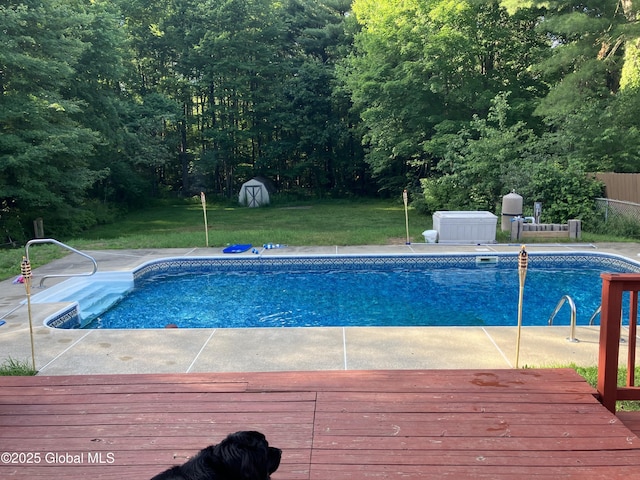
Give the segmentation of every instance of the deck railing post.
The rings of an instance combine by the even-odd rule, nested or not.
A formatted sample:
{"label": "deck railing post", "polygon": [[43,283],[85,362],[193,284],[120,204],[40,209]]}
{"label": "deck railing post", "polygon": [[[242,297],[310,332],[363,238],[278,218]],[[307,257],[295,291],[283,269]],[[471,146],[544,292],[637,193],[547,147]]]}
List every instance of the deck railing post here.
{"label": "deck railing post", "polygon": [[[640,389],[634,385],[636,334],[636,327],[638,307],[638,293],[640,289],[640,274],[604,273],[600,275],[603,280],[601,313],[597,388],[604,406],[615,414],[617,400],[640,400]],[[626,387],[619,388],[617,384],[618,368],[621,331],[622,307],[622,296],[625,291],[630,292],[629,324],[629,350],[627,360],[628,373]]]}
{"label": "deck railing post", "polygon": [[621,316],[622,296],[619,283],[612,282],[611,274],[602,274],[603,283],[602,288],[602,294],[598,366],[598,373],[597,388],[601,396],[601,401],[606,408],[614,413],[617,397],[617,380]]}
{"label": "deck railing post", "polygon": [[636,347],[636,330],[638,306],[638,291],[631,291],[630,294],[629,321],[628,355],[627,362],[627,386],[631,387],[635,385],[635,369]]}

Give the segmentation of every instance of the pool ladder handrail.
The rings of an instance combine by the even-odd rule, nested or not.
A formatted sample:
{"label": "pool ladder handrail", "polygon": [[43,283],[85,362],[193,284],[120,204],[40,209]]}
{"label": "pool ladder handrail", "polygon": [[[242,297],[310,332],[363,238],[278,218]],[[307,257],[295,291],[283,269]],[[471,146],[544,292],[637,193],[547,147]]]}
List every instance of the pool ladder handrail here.
{"label": "pool ladder handrail", "polygon": [[557,305],[554,311],[549,318],[548,323],[549,326],[553,325],[553,320],[566,301],[569,304],[571,313],[570,336],[567,339],[567,341],[575,343],[580,341],[575,337],[576,319],[576,307],[574,302],[572,298],[568,295],[564,295],[560,300]]}
{"label": "pool ladder handrail", "polygon": [[54,239],[49,238],[47,239],[34,239],[27,242],[25,246],[25,256],[28,262],[29,260],[29,249],[31,245],[36,244],[52,243],[88,259],[92,262],[93,268],[91,272],[87,273],[63,274],[53,274],[45,275],[40,279],[39,287],[42,288],[45,280],[49,278],[72,277],[77,277],[90,276],[96,273],[99,268],[95,259],[89,255]]}
{"label": "pool ladder handrail", "polygon": [[[589,322],[589,326],[593,326],[594,324],[595,319],[601,312],[601,305],[599,305],[594,312],[590,318]],[[625,339],[621,337],[620,339],[620,343],[626,343]],[[621,310],[621,322],[623,317],[623,312]]]}

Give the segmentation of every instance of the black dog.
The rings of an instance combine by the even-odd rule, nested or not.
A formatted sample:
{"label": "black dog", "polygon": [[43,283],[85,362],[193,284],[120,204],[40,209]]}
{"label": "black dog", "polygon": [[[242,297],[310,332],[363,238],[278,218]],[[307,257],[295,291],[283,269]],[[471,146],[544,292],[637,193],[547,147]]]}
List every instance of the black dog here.
{"label": "black dog", "polygon": [[270,447],[263,433],[253,431],[241,431],[230,435],[219,444],[206,447],[183,465],[173,467],[155,476],[150,480],[269,480],[272,473],[276,471],[279,466],[281,458],[281,449]]}

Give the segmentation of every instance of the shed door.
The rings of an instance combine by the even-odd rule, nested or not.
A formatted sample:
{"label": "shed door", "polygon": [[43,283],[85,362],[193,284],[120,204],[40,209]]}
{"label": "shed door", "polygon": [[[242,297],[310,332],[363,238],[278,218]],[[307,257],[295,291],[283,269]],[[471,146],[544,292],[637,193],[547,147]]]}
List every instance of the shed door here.
{"label": "shed door", "polygon": [[257,207],[261,206],[262,202],[262,186],[249,185],[245,187],[247,203],[247,207]]}

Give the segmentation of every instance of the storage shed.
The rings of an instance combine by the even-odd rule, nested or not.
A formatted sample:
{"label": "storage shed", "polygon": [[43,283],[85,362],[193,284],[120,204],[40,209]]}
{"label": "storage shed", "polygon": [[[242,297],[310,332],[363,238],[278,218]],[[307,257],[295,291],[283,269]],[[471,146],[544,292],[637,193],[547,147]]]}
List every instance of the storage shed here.
{"label": "storage shed", "polygon": [[256,177],[242,184],[239,194],[239,204],[251,207],[259,207],[270,203],[270,194],[275,191],[273,184],[267,179],[259,177]]}

